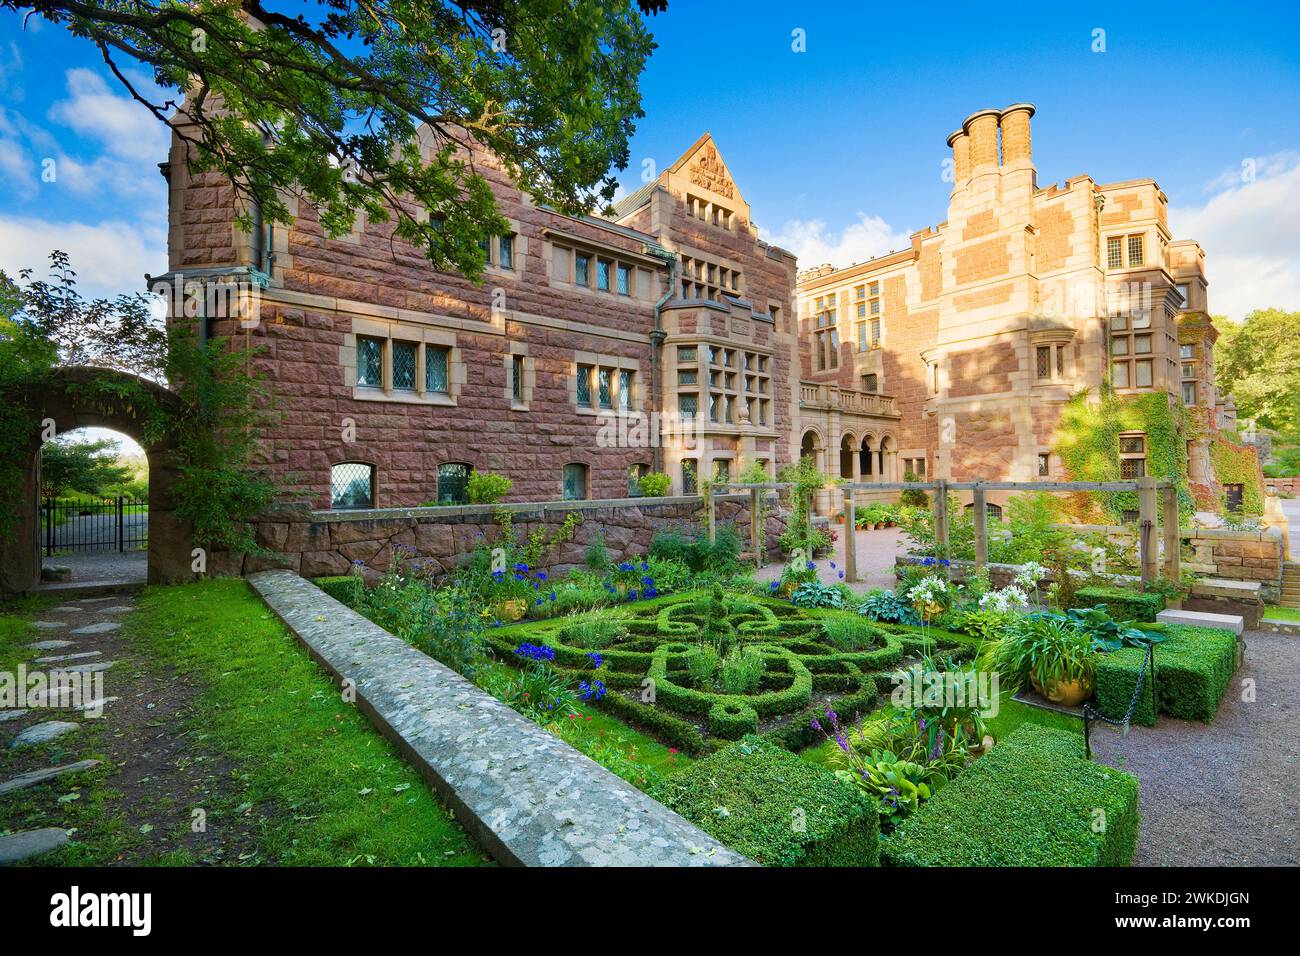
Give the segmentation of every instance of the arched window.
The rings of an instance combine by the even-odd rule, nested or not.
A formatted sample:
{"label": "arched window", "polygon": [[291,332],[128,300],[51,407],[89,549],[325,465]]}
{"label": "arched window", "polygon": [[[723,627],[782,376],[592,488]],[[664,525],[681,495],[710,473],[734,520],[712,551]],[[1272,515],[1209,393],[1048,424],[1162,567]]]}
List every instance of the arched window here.
{"label": "arched window", "polygon": [[872,448],[873,437],[870,435],[865,435],[862,440],[859,453],[860,476],[864,479],[869,479],[874,475],[875,471],[873,458],[874,454]]}
{"label": "arched window", "polygon": [[810,430],[804,434],[801,444],[801,457],[811,457],[816,458],[817,448],[817,436],[815,432]]}
{"label": "arched window", "polygon": [[359,462],[343,462],[331,466],[331,508],[335,510],[365,509],[374,507],[375,495],[375,469],[372,464]]}
{"label": "arched window", "polygon": [[461,462],[450,462],[439,465],[437,480],[437,502],[442,505],[462,505],[468,503],[468,480],[472,469],[469,464]]}
{"label": "arched window", "polygon": [[588,466],[581,463],[568,463],[563,468],[562,483],[564,500],[585,500],[588,496]]}

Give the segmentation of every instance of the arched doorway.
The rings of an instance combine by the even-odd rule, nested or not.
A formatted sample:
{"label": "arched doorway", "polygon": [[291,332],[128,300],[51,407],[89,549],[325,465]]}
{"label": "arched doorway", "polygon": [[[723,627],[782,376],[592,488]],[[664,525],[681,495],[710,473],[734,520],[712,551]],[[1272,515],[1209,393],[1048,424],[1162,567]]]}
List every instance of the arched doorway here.
{"label": "arched doorway", "polygon": [[883,482],[894,482],[898,480],[895,476],[895,463],[897,455],[897,442],[890,434],[881,437],[878,455],[878,466],[879,480]]}
{"label": "arched doorway", "polygon": [[842,437],[840,451],[840,477],[847,480],[854,480],[855,476],[854,461],[856,450],[856,440],[852,434],[846,434]]}
{"label": "arched doorway", "polygon": [[820,468],[819,456],[820,446],[819,437],[816,431],[810,429],[804,433],[801,442],[800,458],[811,457]]}
{"label": "arched doorway", "polygon": [[93,368],[73,367],[54,370],[45,386],[17,398],[40,427],[31,436],[21,459],[25,463],[15,499],[18,513],[12,534],[0,541],[0,593],[10,594],[30,591],[40,583],[42,542],[40,461],[42,444],[56,435],[91,427],[108,429],[129,436],[145,450],[149,470],[147,573],[148,583],[173,583],[196,578],[191,569],[192,534],[189,524],[175,516],[171,488],[177,474],[176,453],[169,437],[157,438],[146,434],[148,410],[129,398],[143,389],[152,402],[179,414],[179,398],[159,384],[121,372]]}
{"label": "arched doorway", "polygon": [[869,433],[862,438],[859,454],[860,461],[859,466],[862,480],[874,480],[877,473],[874,460],[874,438]]}

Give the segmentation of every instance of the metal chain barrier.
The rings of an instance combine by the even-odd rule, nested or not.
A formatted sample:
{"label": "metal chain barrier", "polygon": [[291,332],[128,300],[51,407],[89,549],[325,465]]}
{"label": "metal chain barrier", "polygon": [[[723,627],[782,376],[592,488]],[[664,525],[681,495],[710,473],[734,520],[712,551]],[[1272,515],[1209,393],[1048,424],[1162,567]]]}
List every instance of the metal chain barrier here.
{"label": "metal chain barrier", "polygon": [[1131,725],[1131,721],[1142,693],[1148,668],[1150,669],[1151,675],[1153,706],[1158,712],[1158,702],[1156,698],[1156,681],[1154,659],[1154,643],[1146,643],[1146,650],[1132,699],[1122,720],[1111,719],[1092,707],[1089,703],[1085,703],[1082,708],[1085,725],[1085,754],[1088,759],[1093,758],[1090,743],[1090,729],[1092,720],[1097,720],[1113,726],[1123,727],[1122,735],[1127,736]]}

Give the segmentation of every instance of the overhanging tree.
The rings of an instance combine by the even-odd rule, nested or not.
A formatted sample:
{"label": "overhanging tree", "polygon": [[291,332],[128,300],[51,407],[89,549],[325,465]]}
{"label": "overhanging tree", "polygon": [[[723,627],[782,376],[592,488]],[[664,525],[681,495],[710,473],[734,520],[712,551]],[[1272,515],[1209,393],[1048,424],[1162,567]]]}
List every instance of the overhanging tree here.
{"label": "overhanging tree", "polygon": [[[483,269],[480,242],[507,229],[482,172],[462,147],[467,136],[501,160],[508,175],[536,200],[573,214],[611,200],[616,186],[610,170],[627,167],[629,138],[642,111],[637,81],[654,44],[639,15],[663,10],[667,0],[461,0],[316,0],[305,3],[233,0],[0,0],[0,7],[16,16],[44,18],[95,44],[111,73],[141,106],[166,123],[179,108],[194,122],[176,127],[189,144],[193,169],[221,171],[266,220],[288,224],[290,218],[283,191],[298,195],[318,209],[327,235],[344,235],[363,211],[370,222],[394,220],[395,234],[424,250],[434,267],[479,277]],[[135,81],[130,67],[148,67],[161,94]],[[434,160],[422,157],[418,132],[427,126]]]}

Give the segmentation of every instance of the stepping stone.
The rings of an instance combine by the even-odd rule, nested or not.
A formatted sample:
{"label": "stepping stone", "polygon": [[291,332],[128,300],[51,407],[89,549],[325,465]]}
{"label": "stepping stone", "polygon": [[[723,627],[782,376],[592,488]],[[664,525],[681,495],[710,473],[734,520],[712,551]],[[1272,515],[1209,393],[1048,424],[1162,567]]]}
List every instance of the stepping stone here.
{"label": "stepping stone", "polygon": [[65,721],[47,721],[29,726],[20,732],[13,740],[10,746],[16,748],[27,746],[34,746],[47,743],[76,730],[80,727],[80,723]]}
{"label": "stepping stone", "polygon": [[27,709],[0,709],[0,723],[12,720],[19,719],[24,716],[29,712]]}
{"label": "stepping stone", "polygon": [[120,605],[97,609],[101,613],[123,613],[133,610],[133,606]]}
{"label": "stepping stone", "polygon": [[26,644],[28,648],[36,650],[49,650],[72,646],[75,642],[64,640],[45,640]]}
{"label": "stepping stone", "polygon": [[43,630],[55,630],[67,627],[67,623],[59,621],[35,621],[33,623],[36,628]]}
{"label": "stepping stone", "polygon": [[46,664],[92,657],[100,656],[102,652],[98,651],[89,651],[68,654],[39,657],[34,661],[39,664]]}
{"label": "stepping stone", "polygon": [[53,611],[58,612],[79,612],[85,609],[72,605],[61,605],[53,608]]}
{"label": "stepping stone", "polygon": [[54,668],[55,672],[88,673],[92,673],[106,670],[114,666],[115,661],[101,662],[65,666]]}
{"label": "stepping stone", "polygon": [[0,782],[0,794],[21,790],[67,774],[91,769],[100,765],[102,761],[94,760],[83,760],[74,763],[52,767],[48,767],[22,774]]}
{"label": "stepping stone", "polygon": [[0,866],[11,865],[56,849],[68,841],[68,831],[60,828],[44,828],[35,830],[25,831],[0,837]]}
{"label": "stepping stone", "polygon": [[100,603],[112,600],[112,597],[100,597],[96,598],[87,598],[79,599],[78,603],[87,604]]}
{"label": "stepping stone", "polygon": [[106,633],[115,631],[121,628],[121,622],[106,621],[96,623],[72,630],[69,634],[76,635],[86,635]]}
{"label": "stepping stone", "polygon": [[92,711],[96,711],[102,714],[107,704],[119,700],[119,696],[110,696],[91,701],[87,703],[69,708],[72,711],[86,715]]}

